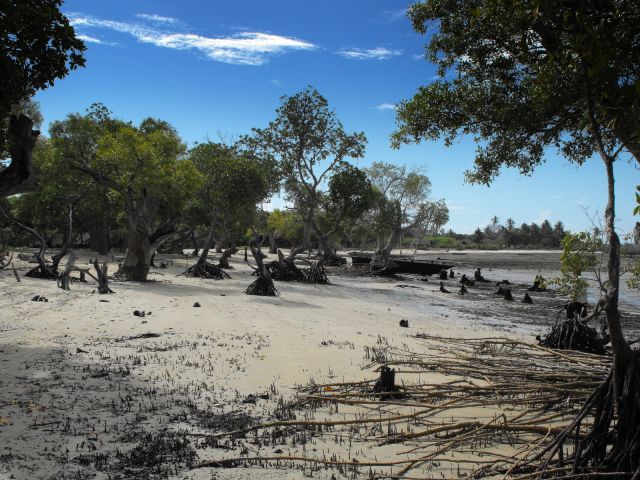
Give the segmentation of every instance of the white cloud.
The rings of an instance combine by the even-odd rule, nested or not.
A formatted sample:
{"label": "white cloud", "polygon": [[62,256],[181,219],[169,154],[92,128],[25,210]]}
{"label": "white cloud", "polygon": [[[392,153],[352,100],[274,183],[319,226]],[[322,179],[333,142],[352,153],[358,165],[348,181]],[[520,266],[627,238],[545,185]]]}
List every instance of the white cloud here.
{"label": "white cloud", "polygon": [[382,103],[373,108],[375,108],[379,110],[396,110],[396,105],[389,103]]}
{"label": "white cloud", "polygon": [[281,87],[283,86],[282,82],[279,79],[275,78],[277,79],[272,79],[270,83],[274,86],[277,87]]}
{"label": "white cloud", "polygon": [[140,42],[176,50],[194,50],[204,54],[210,59],[226,63],[242,65],[261,65],[267,62],[269,56],[282,53],[288,50],[311,50],[317,48],[314,44],[293,38],[258,32],[244,32],[225,37],[208,37],[187,33],[168,33],[140,24],[114,21],[76,14],[69,14],[70,22],[77,28],[103,28],[131,35]]}
{"label": "white cloud", "polygon": [[114,46],[118,45],[116,43],[108,42],[107,42],[103,40],[92,36],[86,35],[77,35],[77,38],[87,43],[92,43],[104,45]]}
{"label": "white cloud", "polygon": [[383,47],[378,47],[370,49],[353,48],[338,50],[337,54],[349,59],[366,60],[386,60],[402,54],[402,50],[396,49],[390,49]]}
{"label": "white cloud", "polygon": [[104,42],[98,38],[87,35],[77,35],[77,38],[83,41],[83,42],[92,43],[103,44]]}
{"label": "white cloud", "polygon": [[403,20],[407,20],[407,8],[395,10],[384,10],[378,13],[375,19],[371,20],[371,22],[379,24],[389,24]]}
{"label": "white cloud", "polygon": [[535,223],[540,224],[549,219],[551,215],[552,212],[549,210],[541,210],[539,213]]}
{"label": "white cloud", "polygon": [[175,24],[178,20],[175,18],[162,16],[154,14],[136,14],[136,17],[155,23],[171,24]]}

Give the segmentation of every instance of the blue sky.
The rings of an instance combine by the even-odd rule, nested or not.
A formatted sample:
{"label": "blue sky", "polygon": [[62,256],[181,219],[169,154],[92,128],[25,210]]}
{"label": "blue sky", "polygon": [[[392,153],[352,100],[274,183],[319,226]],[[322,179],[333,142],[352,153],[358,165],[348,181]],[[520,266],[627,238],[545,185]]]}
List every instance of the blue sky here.
{"label": "blue sky", "polygon": [[[37,95],[46,122],[63,118],[70,112],[83,112],[92,102],[103,102],[120,118],[137,122],[150,115],[171,122],[188,143],[247,134],[252,127],[264,127],[271,119],[282,95],[293,94],[312,84],[326,97],[348,131],[364,131],[369,141],[365,158],[356,163],[363,168],[375,161],[402,163],[421,169],[431,178],[433,199],[445,198],[452,216],[447,227],[464,233],[486,224],[494,214],[503,220],[510,216],[518,223],[562,220],[572,230],[590,229],[590,221],[583,209],[602,212],[606,202],[604,168],[598,158],[579,168],[554,155],[531,177],[522,177],[513,171],[505,171],[490,187],[465,185],[463,173],[473,164],[474,142],[465,138],[449,149],[437,142],[391,150],[388,139],[395,126],[393,104],[411,96],[419,86],[434,80],[435,67],[423,59],[425,39],[413,32],[404,12],[408,2],[385,0],[325,0],[318,2],[287,0],[229,2],[197,0],[111,0],[107,1],[67,0],[62,7],[88,46],[86,66]],[[637,168],[629,162],[619,162],[617,184],[619,228],[623,233],[632,230],[635,184],[640,183]]]}

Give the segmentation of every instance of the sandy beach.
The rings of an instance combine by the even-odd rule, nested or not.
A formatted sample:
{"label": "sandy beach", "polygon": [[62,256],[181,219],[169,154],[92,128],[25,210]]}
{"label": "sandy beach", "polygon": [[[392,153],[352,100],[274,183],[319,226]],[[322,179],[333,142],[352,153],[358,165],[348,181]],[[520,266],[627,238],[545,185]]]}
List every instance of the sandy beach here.
{"label": "sandy beach", "polygon": [[[29,263],[16,262],[23,281],[17,284],[9,268],[0,277],[0,438],[0,479],[125,478],[302,478],[304,469],[275,470],[271,468],[191,469],[198,462],[231,456],[278,452],[369,457],[395,456],[398,447],[347,446],[334,441],[275,448],[240,440],[225,444],[208,444],[199,440],[209,434],[289,415],[288,407],[303,385],[376,379],[377,372],[364,368],[370,349],[380,344],[400,346],[411,352],[423,348],[416,333],[452,337],[512,337],[531,342],[553,324],[565,299],[552,293],[532,293],[533,306],[518,302],[538,271],[550,276],[557,268],[558,252],[443,252],[425,252],[425,257],[455,262],[454,272],[470,275],[478,265],[492,283],[471,288],[468,295],[459,296],[457,278],[444,282],[451,294],[440,293],[436,276],[427,282],[411,276],[393,279],[364,277],[347,267],[330,270],[331,286],[276,282],[280,297],[257,297],[244,295],[253,271],[238,254],[232,260],[231,280],[214,281],[179,276],[194,259],[167,255],[168,269],[153,269],[149,283],[112,282],[113,295],[97,295],[94,283],[73,283],[69,292],[56,288],[56,282],[25,278]],[[621,304],[628,338],[639,338],[640,326],[637,295],[625,290]],[[190,432],[176,439],[159,463],[159,432]],[[509,279],[516,302],[507,302],[493,295],[496,281]],[[324,469],[313,476],[328,479],[339,472]],[[349,416],[349,409],[316,415]],[[84,266],[90,257],[82,252],[77,265]],[[409,329],[398,326],[401,319],[409,320]],[[45,296],[48,302],[30,300],[36,295]],[[398,382],[412,382],[412,378],[399,375]]]}

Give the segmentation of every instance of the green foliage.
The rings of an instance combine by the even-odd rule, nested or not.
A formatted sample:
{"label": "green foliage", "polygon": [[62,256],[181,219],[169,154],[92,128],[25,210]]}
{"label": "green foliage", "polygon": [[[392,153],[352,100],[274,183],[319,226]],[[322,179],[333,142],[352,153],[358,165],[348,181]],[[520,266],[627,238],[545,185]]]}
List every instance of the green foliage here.
{"label": "green foliage", "polygon": [[242,232],[255,212],[256,205],[264,201],[268,196],[270,189],[267,176],[261,164],[254,158],[242,155],[236,148],[211,142],[195,145],[189,152],[189,159],[200,173],[203,179],[203,184],[198,194],[208,213],[209,218],[212,214],[217,220],[218,224],[225,228],[230,228],[236,221],[243,224],[237,228]]}
{"label": "green foliage", "polygon": [[348,158],[358,158],[363,156],[367,138],[361,133],[347,134],[333,111],[329,109],[327,100],[315,89],[309,87],[303,91],[289,97],[285,96],[281,98],[281,105],[276,111],[276,118],[265,129],[253,129],[253,136],[243,137],[241,142],[245,149],[267,162],[276,160],[284,180],[284,186],[289,198],[300,212],[318,207],[320,199],[320,190],[322,186]]}
{"label": "green foliage", "polygon": [[74,30],[65,16],[60,11],[62,0],[2,0],[0,10],[0,152],[4,148],[5,122],[12,109],[22,101],[32,96],[38,91],[53,85],[54,81],[67,75],[71,69],[84,66],[83,54],[85,47],[82,41],[76,38]]}
{"label": "green foliage", "polygon": [[373,205],[374,199],[373,187],[365,171],[345,163],[339,166],[329,180],[329,185],[328,192],[325,204],[325,208],[334,225],[339,223],[345,219],[355,220]]}
{"label": "green foliage", "polygon": [[366,171],[371,182],[377,191],[375,208],[377,212],[376,224],[378,232],[397,230],[403,228],[418,226],[427,214],[425,207],[428,201],[431,186],[430,179],[416,171],[410,171],[403,165],[397,165],[380,162],[374,162]]}
{"label": "green foliage", "polygon": [[628,271],[630,275],[626,282],[628,287],[634,289],[640,289],[640,259],[636,259],[631,265]]}
{"label": "green foliage", "polygon": [[633,211],[633,215],[639,215],[640,213],[640,185],[638,186],[636,186],[636,191],[635,196],[637,205],[636,206]]}
{"label": "green foliage", "polygon": [[581,232],[576,234],[566,234],[562,241],[563,251],[560,261],[560,277],[552,279],[549,283],[554,285],[558,285],[560,292],[570,297],[573,302],[585,296],[587,291],[588,283],[582,276],[583,272],[592,271],[599,267],[599,258],[598,254],[604,247],[602,240],[598,237],[586,232]]}
{"label": "green foliage", "polygon": [[440,79],[420,88],[413,98],[400,103],[397,112],[398,129],[392,137],[393,145],[414,141],[443,139],[448,146],[460,135],[473,135],[478,143],[474,169],[467,174],[468,181],[489,184],[503,166],[516,168],[527,176],[542,162],[548,146],[560,149],[564,157],[580,165],[598,149],[594,131],[599,134],[604,155],[613,156],[621,143],[640,161],[640,144],[637,133],[640,129],[640,89],[637,81],[640,70],[640,51],[637,47],[637,39],[640,34],[640,2],[586,0],[578,2],[558,2],[554,0],[525,0],[520,2],[484,0],[425,0],[413,4],[408,10],[414,29],[423,34],[429,33],[428,58],[438,66]]}
{"label": "green foliage", "polygon": [[292,243],[298,240],[302,237],[302,225],[299,216],[293,212],[276,209],[269,213],[266,224],[267,230],[270,233],[276,238],[280,238]]}

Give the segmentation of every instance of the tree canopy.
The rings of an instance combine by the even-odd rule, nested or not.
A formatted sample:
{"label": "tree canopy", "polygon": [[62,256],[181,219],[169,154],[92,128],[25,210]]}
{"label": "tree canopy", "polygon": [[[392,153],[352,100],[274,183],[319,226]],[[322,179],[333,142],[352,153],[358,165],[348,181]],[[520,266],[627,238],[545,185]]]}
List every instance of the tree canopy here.
{"label": "tree canopy", "polygon": [[[478,142],[474,169],[466,174],[470,181],[488,184],[503,166],[518,168],[521,173],[530,174],[544,159],[548,147],[559,148],[564,157],[581,165],[602,147],[610,156],[623,146],[640,161],[639,134],[640,85],[637,80],[640,67],[640,3],[614,0],[602,1],[536,0],[516,1],[468,0],[430,0],[413,4],[408,11],[414,28],[423,34],[433,27],[438,29],[431,35],[427,48],[428,58],[439,67],[440,79],[420,88],[413,98],[400,103],[397,113],[398,128],[392,139],[395,146],[405,142],[443,138],[448,145],[460,134],[472,134]],[[600,137],[601,145],[595,141],[594,135]]]}
{"label": "tree canopy", "polygon": [[0,70],[0,117],[2,124],[0,128],[0,152],[4,148],[6,119],[15,106],[38,91],[53,85],[56,79],[64,78],[71,70],[84,66],[84,43],[76,37],[75,32],[69,21],[60,11],[62,0],[31,0],[27,2],[20,0],[1,0],[0,5]]}

